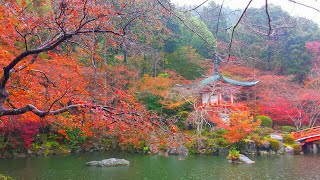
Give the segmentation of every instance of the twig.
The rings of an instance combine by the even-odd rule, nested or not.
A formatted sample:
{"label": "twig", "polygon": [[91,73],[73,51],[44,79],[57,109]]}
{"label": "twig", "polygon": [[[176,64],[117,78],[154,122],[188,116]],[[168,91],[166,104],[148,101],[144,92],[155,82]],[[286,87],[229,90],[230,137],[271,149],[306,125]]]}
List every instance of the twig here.
{"label": "twig", "polygon": [[250,0],[249,2],[242,13],[240,17],[235,25],[234,27],[233,25],[231,37],[228,50],[228,60],[227,60],[228,62],[231,56],[231,49],[233,41],[234,33],[236,28],[240,22],[246,12],[250,5],[253,0]]}
{"label": "twig", "polygon": [[268,0],[266,0],[265,3],[265,8],[268,20],[268,24],[269,28],[267,35],[268,37],[271,33],[272,29],[271,24],[271,20],[268,10]]}
{"label": "twig", "polygon": [[209,1],[210,0],[206,0],[197,6],[191,9],[184,11],[185,13],[196,10],[197,9]]}
{"label": "twig", "polygon": [[311,6],[298,2],[294,0],[287,0],[290,2],[303,6],[314,10],[318,12],[320,12],[320,10]]}

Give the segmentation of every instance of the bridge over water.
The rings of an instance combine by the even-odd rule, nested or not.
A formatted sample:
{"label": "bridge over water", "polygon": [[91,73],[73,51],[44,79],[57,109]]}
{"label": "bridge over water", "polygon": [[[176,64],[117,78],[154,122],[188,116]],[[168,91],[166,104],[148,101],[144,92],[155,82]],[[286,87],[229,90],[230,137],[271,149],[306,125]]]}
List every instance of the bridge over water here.
{"label": "bridge over water", "polygon": [[306,146],[304,147],[310,150],[308,151],[314,151],[312,152],[317,153],[319,148],[320,142],[320,126],[316,127],[315,127],[291,133],[295,141],[300,143],[302,146]]}

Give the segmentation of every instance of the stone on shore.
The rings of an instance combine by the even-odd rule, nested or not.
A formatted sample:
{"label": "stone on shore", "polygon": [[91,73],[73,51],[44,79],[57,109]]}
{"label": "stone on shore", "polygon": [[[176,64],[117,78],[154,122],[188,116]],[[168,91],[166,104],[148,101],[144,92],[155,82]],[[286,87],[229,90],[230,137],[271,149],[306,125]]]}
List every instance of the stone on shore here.
{"label": "stone on shore", "polygon": [[126,166],[130,165],[130,162],[124,159],[109,158],[111,159],[106,159],[99,161],[91,161],[86,163],[87,166],[106,167],[121,166]]}
{"label": "stone on shore", "polygon": [[243,162],[247,164],[252,164],[256,162],[254,161],[253,161],[246,156],[241,154],[239,158],[239,161]]}

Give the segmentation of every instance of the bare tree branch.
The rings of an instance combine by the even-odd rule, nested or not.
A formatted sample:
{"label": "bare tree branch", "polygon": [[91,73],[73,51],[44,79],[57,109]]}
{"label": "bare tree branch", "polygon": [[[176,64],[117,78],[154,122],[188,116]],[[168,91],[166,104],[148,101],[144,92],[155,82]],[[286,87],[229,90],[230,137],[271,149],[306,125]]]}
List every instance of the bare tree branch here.
{"label": "bare tree branch", "polygon": [[221,15],[222,9],[224,4],[224,0],[223,0],[222,4],[220,6],[219,11],[217,24],[216,29],[216,37],[218,37],[219,27]]}
{"label": "bare tree branch", "polygon": [[301,3],[294,0],[287,0],[290,2],[303,6],[314,10],[318,12],[320,12],[320,10],[314,7]]}
{"label": "bare tree branch", "polygon": [[268,11],[268,0],[265,0],[265,9],[268,20],[268,25],[269,27],[267,35],[268,37],[271,33],[272,29],[271,23],[271,19]]}
{"label": "bare tree branch", "polygon": [[196,10],[197,9],[209,1],[210,0],[205,0],[205,1],[195,7],[188,10],[184,11],[185,13]]}
{"label": "bare tree branch", "polygon": [[231,50],[233,41],[234,33],[236,28],[239,24],[246,12],[250,5],[253,0],[250,0],[249,2],[243,11],[240,17],[237,22],[233,27],[232,30],[231,37],[228,50],[228,62],[231,56]]}

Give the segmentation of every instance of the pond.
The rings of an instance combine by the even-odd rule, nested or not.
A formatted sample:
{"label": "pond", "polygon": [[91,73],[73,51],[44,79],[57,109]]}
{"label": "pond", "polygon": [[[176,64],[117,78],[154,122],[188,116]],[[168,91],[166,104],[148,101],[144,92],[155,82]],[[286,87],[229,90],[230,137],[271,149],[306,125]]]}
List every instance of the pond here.
{"label": "pond", "polygon": [[[90,153],[59,156],[6,159],[0,160],[0,173],[14,177],[16,179],[44,179],[48,180],[67,179],[71,180],[90,179],[101,179],[106,180],[110,179],[114,180],[121,179],[139,180],[150,179],[162,180],[169,179],[226,179],[316,179],[320,179],[320,155],[302,155],[292,156],[288,155],[260,156],[251,156],[250,158],[257,162],[254,164],[229,164],[224,156],[191,155],[184,158],[177,156],[171,156],[167,157],[161,156],[146,156],[137,154],[117,153],[95,152],[97,153]],[[131,165],[127,167],[89,167],[85,166],[86,161],[107,159],[112,157],[119,158],[124,158],[130,161]]]}

